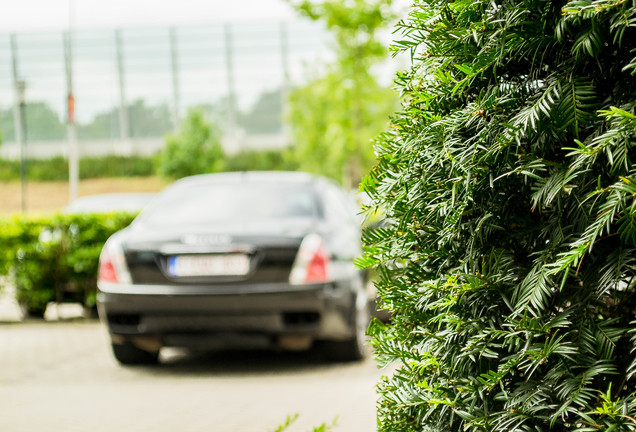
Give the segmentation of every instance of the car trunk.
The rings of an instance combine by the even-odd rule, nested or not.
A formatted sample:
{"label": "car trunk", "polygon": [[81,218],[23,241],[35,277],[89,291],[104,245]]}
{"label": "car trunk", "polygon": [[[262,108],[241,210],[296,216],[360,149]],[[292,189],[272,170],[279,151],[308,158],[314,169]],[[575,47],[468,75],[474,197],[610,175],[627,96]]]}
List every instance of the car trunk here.
{"label": "car trunk", "polygon": [[162,231],[138,230],[126,242],[124,247],[127,264],[134,284],[207,285],[221,284],[225,286],[235,284],[281,283],[287,282],[301,242],[310,225],[307,221],[290,221],[286,223],[276,222],[221,227],[217,227],[213,230],[196,227],[185,230]]}

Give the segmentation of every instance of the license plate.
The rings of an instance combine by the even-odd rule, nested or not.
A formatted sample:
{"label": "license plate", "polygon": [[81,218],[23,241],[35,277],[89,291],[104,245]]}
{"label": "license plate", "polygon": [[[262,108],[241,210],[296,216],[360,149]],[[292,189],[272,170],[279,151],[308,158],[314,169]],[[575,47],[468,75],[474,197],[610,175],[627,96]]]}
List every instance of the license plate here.
{"label": "license plate", "polygon": [[246,275],[249,271],[249,256],[242,254],[226,254],[222,255],[196,255],[174,256],[170,257],[168,263],[168,272],[171,276],[182,277],[211,276],[239,276]]}

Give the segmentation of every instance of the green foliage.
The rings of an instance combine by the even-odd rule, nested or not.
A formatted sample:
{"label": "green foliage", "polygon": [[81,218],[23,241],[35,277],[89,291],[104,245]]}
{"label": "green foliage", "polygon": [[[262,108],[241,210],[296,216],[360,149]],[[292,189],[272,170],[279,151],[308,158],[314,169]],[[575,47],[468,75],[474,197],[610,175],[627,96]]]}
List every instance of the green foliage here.
{"label": "green foliage", "polygon": [[283,432],[289,428],[298,418],[299,417],[298,413],[293,415],[287,416],[287,417],[284,423],[278,426],[273,432]]}
{"label": "green foliage", "polygon": [[178,135],[169,135],[166,139],[166,143],[158,158],[158,165],[157,170],[159,175],[165,178],[176,179],[190,175],[221,171],[223,164],[224,153],[220,143],[220,132],[209,123],[205,121],[201,112],[197,110],[190,110],[187,117],[183,122]]}
{"label": "green foliage", "polygon": [[10,160],[0,159],[0,180],[3,181],[20,180],[20,160]]}
{"label": "green foliage", "polygon": [[[154,175],[155,169],[153,158],[141,156],[126,156],[109,155],[100,157],[86,157],[81,159],[79,166],[79,174],[81,179],[96,178],[131,177],[146,177]],[[66,165],[66,171],[68,176],[68,165]]]}
{"label": "green foliage", "polygon": [[272,91],[266,91],[260,94],[255,103],[244,113],[238,112],[238,122],[241,128],[248,134],[267,134],[282,133],[283,96],[280,88]]}
{"label": "green foliage", "polygon": [[99,256],[104,243],[110,235],[130,224],[135,215],[124,213],[109,213],[107,214],[83,214],[79,215],[59,214],[36,216],[13,216],[0,218],[0,275],[11,275],[10,282],[15,284],[17,300],[26,306],[31,313],[42,314],[48,302],[71,300],[79,301],[88,306],[95,305],[96,281]]}
{"label": "green foliage", "polygon": [[298,169],[298,164],[288,148],[280,150],[246,150],[230,156],[226,156],[224,167],[224,171],[293,171]]}
{"label": "green foliage", "polygon": [[[297,420],[299,416],[298,414],[287,416],[287,417],[284,423],[278,426],[273,432],[282,432],[287,431],[292,424]],[[331,424],[323,423],[317,427],[313,427],[311,432],[326,432],[330,431],[336,427],[337,423],[337,419],[335,419]]]}
{"label": "green foliage", "polygon": [[[172,118],[167,105],[148,106],[143,99],[139,99],[126,106],[129,125],[129,136],[133,138],[155,137],[160,136],[172,129]],[[27,141],[42,141],[65,140],[67,136],[67,126],[58,113],[45,102],[34,101],[26,104],[26,111]],[[89,122],[77,124],[77,134],[79,139],[102,139],[119,138],[121,134],[119,122],[119,108],[114,108],[106,112],[99,113]],[[0,128],[4,141],[15,141],[14,120],[14,109],[11,107],[0,110]]]}
{"label": "green foliage", "polygon": [[376,34],[389,24],[391,17],[390,0],[363,1],[326,0],[321,2],[290,2],[303,14],[312,19],[324,22],[335,38],[336,61],[328,65],[305,84],[292,90],[289,96],[289,110],[287,117],[295,143],[296,156],[303,170],[319,173],[340,181],[349,187],[354,187],[373,164],[374,157],[371,139],[387,126],[389,113],[396,107],[394,93],[379,84],[370,69],[388,56],[388,52],[378,40]]}
{"label": "green foliage", "polygon": [[[65,139],[67,134],[65,125],[60,119],[59,115],[49,105],[44,102],[35,102],[26,103],[26,108],[25,112],[27,133],[27,141],[35,141],[58,140]],[[4,141],[15,141],[14,118],[14,108],[8,108],[0,111],[0,128]]]}
{"label": "green foliage", "polygon": [[[156,162],[153,157],[135,156],[123,156],[109,155],[109,156],[81,158],[80,165],[80,179],[99,178],[130,177],[145,177],[154,175]],[[298,169],[298,163],[289,148],[283,149],[261,150],[246,150],[236,154],[225,156],[221,171],[287,170],[292,171]],[[68,161],[60,156],[51,159],[41,160],[27,160],[27,171],[28,179],[32,181],[68,181]],[[0,181],[20,181],[20,162],[16,160],[8,160],[0,159]]]}
{"label": "green foliage", "polygon": [[[64,157],[59,156],[44,160],[31,159],[26,161],[26,174],[28,180],[41,181],[45,181],[68,180],[68,173],[69,169],[68,162]],[[21,163],[19,160],[1,160],[0,164],[4,169],[0,169],[7,174],[6,178],[2,177],[7,180],[15,180],[20,179]]]}
{"label": "green foliage", "polygon": [[367,69],[379,59],[386,57],[386,47],[376,39],[376,32],[385,27],[393,17],[391,9],[392,0],[378,0],[374,1],[356,0],[349,1],[333,0],[311,1],[306,0],[296,1],[288,1],[302,14],[316,21],[322,21],[335,37],[337,54],[340,61],[351,67],[363,67]]}
{"label": "green foliage", "polygon": [[393,108],[392,94],[388,89],[382,88],[370,75],[365,78],[365,85],[355,88],[343,86],[343,76],[337,72],[329,72],[325,76],[313,80],[305,86],[292,91],[290,95],[290,109],[288,117],[295,143],[295,156],[303,170],[322,174],[351,187],[358,183],[362,174],[372,167],[374,157],[371,139],[381,131],[388,123],[388,115]]}
{"label": "green foliage", "polygon": [[[122,156],[111,155],[100,157],[91,157],[81,158],[79,166],[80,170],[79,174],[81,179],[96,178],[129,177],[141,177],[153,175],[155,170],[153,159],[149,157],[137,156]],[[33,159],[26,162],[28,180],[37,181],[68,181],[68,161],[62,157],[55,157],[50,159]],[[0,159],[0,181],[15,181],[20,179],[20,161]]]}
{"label": "green foliage", "polygon": [[397,76],[404,107],[393,118],[392,128],[377,140],[378,164],[363,182],[363,187],[388,218],[386,226],[365,232],[366,253],[359,264],[376,267],[380,276],[377,285],[383,304],[394,313],[391,324],[375,323],[371,330],[379,361],[396,363],[397,370],[379,384],[379,431],[636,431],[636,320],[636,168],[636,3],[632,0],[518,1],[429,1],[417,2],[407,20],[399,25],[402,33],[394,48],[412,53],[412,69]]}
{"label": "green foliage", "polygon": [[[129,129],[128,133],[130,138],[136,138],[155,137],[160,136],[172,130],[172,118],[168,106],[164,104],[155,106],[149,105],[142,99],[138,99],[126,106],[126,113],[128,120]],[[121,134],[120,125],[120,112],[119,108],[113,108],[108,111],[97,114],[89,123],[78,124],[77,133],[79,139],[101,139],[120,138]]]}

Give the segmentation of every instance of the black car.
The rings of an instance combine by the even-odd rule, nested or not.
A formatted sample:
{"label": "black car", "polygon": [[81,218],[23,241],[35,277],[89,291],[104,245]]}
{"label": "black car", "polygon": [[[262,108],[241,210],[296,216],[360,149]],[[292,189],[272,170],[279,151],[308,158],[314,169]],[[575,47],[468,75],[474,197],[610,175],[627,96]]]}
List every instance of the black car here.
{"label": "black car", "polygon": [[77,214],[86,213],[129,212],[136,213],[140,211],[155,197],[156,193],[143,193],[145,192],[135,193],[126,192],[122,193],[111,193],[97,194],[80,197],[74,200],[64,208],[65,213]]}
{"label": "black car", "polygon": [[252,172],[202,175],[179,180],[165,190],[125,229],[112,236],[104,246],[100,259],[98,282],[98,311],[110,334],[114,356],[122,364],[154,363],[158,361],[159,350],[165,346],[206,349],[241,346],[276,347],[289,350],[307,349],[319,341],[335,359],[356,360],[364,356],[369,301],[363,274],[352,262],[361,253],[359,211],[346,192],[327,179],[303,173],[281,172]]}

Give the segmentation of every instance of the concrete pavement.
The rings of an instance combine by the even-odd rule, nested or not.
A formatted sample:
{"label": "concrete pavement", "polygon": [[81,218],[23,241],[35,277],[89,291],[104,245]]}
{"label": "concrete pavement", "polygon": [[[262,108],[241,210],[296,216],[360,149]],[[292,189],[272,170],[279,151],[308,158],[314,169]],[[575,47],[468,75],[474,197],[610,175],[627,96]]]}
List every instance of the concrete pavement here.
{"label": "concrete pavement", "polygon": [[70,305],[58,310],[49,307],[47,321],[35,320],[19,321],[19,307],[0,301],[0,430],[4,432],[23,431],[97,432],[118,430],[130,432],[246,431],[265,432],[274,431],[289,415],[298,414],[299,418],[286,432],[308,432],[323,422],[330,423],[337,418],[337,425],[332,431],[371,431],[376,430],[374,386],[383,374],[371,359],[358,363],[327,363],[319,353],[228,352],[193,355],[174,350],[163,350],[161,366],[123,368],[113,360],[105,331],[97,320],[81,319],[81,307]]}

